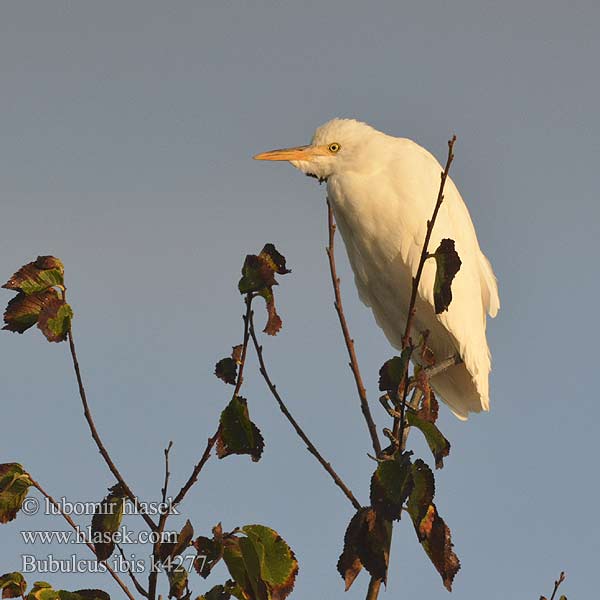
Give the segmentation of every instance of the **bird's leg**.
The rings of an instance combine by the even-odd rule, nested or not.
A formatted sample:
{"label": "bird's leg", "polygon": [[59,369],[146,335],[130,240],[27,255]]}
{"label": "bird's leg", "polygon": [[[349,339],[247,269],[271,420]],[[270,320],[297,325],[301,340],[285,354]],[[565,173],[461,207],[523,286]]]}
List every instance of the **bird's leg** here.
{"label": "bird's leg", "polygon": [[424,369],[425,373],[429,379],[445,371],[449,368],[455,365],[461,364],[463,361],[458,353],[430,366]]}
{"label": "bird's leg", "polygon": [[400,418],[400,413],[394,409],[391,405],[391,400],[389,394],[383,394],[385,395],[380,396],[379,400],[381,404],[386,411],[390,416]]}

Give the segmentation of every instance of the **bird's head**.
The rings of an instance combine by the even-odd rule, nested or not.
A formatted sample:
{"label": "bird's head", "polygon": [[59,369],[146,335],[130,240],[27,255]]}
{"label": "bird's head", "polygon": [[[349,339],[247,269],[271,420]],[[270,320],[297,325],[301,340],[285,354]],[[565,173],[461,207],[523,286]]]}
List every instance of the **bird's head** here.
{"label": "bird's head", "polygon": [[323,181],[335,174],[350,170],[356,170],[359,165],[365,165],[365,157],[368,153],[368,147],[371,141],[381,134],[367,124],[351,119],[334,119],[317,128],[310,145],[273,150],[253,156],[255,160],[287,161],[306,174]]}

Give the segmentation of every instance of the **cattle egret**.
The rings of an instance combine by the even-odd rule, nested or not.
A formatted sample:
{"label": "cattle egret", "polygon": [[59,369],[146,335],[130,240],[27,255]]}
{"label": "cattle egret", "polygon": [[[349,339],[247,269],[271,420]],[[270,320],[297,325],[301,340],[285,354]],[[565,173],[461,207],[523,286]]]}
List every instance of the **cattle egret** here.
{"label": "cattle egret", "polygon": [[[437,196],[442,168],[434,156],[411,140],[389,136],[364,123],[349,119],[334,119],[317,128],[310,145],[270,151],[254,156],[259,160],[287,161],[306,174],[327,182],[327,194],[346,248],[360,299],[372,309],[376,321],[393,347],[401,349],[413,277],[417,270],[427,227]],[[445,197],[434,226],[429,248],[432,253],[443,238],[452,238],[463,265],[452,283],[453,299],[447,311],[436,316],[434,308],[433,288],[436,266],[433,260],[426,261],[418,291],[412,335],[428,331],[427,344],[439,362],[457,354],[463,360],[431,378],[431,385],[459,419],[466,419],[469,412],[489,411],[489,377],[491,359],[486,337],[486,313],[494,318],[500,307],[496,280],[491,265],[481,250],[469,212],[455,184],[448,177],[445,187]]]}

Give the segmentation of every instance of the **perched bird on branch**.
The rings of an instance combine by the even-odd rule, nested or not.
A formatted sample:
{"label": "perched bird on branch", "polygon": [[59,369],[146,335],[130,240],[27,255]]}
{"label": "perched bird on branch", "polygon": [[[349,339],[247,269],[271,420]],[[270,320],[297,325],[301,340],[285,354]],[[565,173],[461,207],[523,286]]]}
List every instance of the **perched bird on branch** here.
{"label": "perched bird on branch", "polygon": [[[376,320],[393,346],[400,349],[407,319],[413,278],[417,272],[427,228],[438,193],[442,168],[434,156],[411,140],[389,136],[364,123],[348,119],[334,119],[318,128],[309,145],[270,151],[254,156],[257,160],[287,161],[306,174],[327,182],[327,194],[346,248],[360,298],[372,310]],[[454,240],[462,265],[452,284],[452,302],[446,311],[436,315],[433,294],[436,266],[433,260],[426,260],[418,290],[412,335],[428,332],[426,343],[438,362],[457,354],[463,360],[431,378],[431,386],[459,418],[466,419],[469,413],[489,409],[489,377],[491,359],[486,337],[486,315],[495,316],[500,308],[496,279],[489,261],[481,251],[473,224],[467,208],[452,180],[448,178],[445,185],[444,198],[434,225],[429,248],[434,250],[445,237]]]}

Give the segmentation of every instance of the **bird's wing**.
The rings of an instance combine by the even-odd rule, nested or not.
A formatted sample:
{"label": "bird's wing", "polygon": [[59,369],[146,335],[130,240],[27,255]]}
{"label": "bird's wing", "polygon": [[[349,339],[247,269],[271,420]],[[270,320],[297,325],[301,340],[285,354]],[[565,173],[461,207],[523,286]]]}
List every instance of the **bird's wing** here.
{"label": "bird's wing", "polygon": [[[376,319],[393,345],[399,348],[405,324],[412,277],[416,274],[427,227],[437,196],[442,168],[429,152],[409,140],[397,140],[385,165],[366,178],[360,174],[349,173],[328,182],[328,189],[346,246],[361,300],[372,308]],[[436,378],[440,394],[458,416],[464,418],[469,412],[488,408],[488,379],[490,359],[485,333],[486,313],[495,314],[499,306],[496,282],[489,263],[481,251],[470,215],[454,183],[448,178],[445,190],[445,198],[437,218],[428,250],[433,253],[443,238],[452,238],[463,264],[452,285],[453,300],[447,312],[437,315],[434,310],[433,289],[436,268],[434,260],[427,260],[421,278],[414,325],[417,331],[430,330],[430,345],[439,361],[458,351],[465,363]]]}

